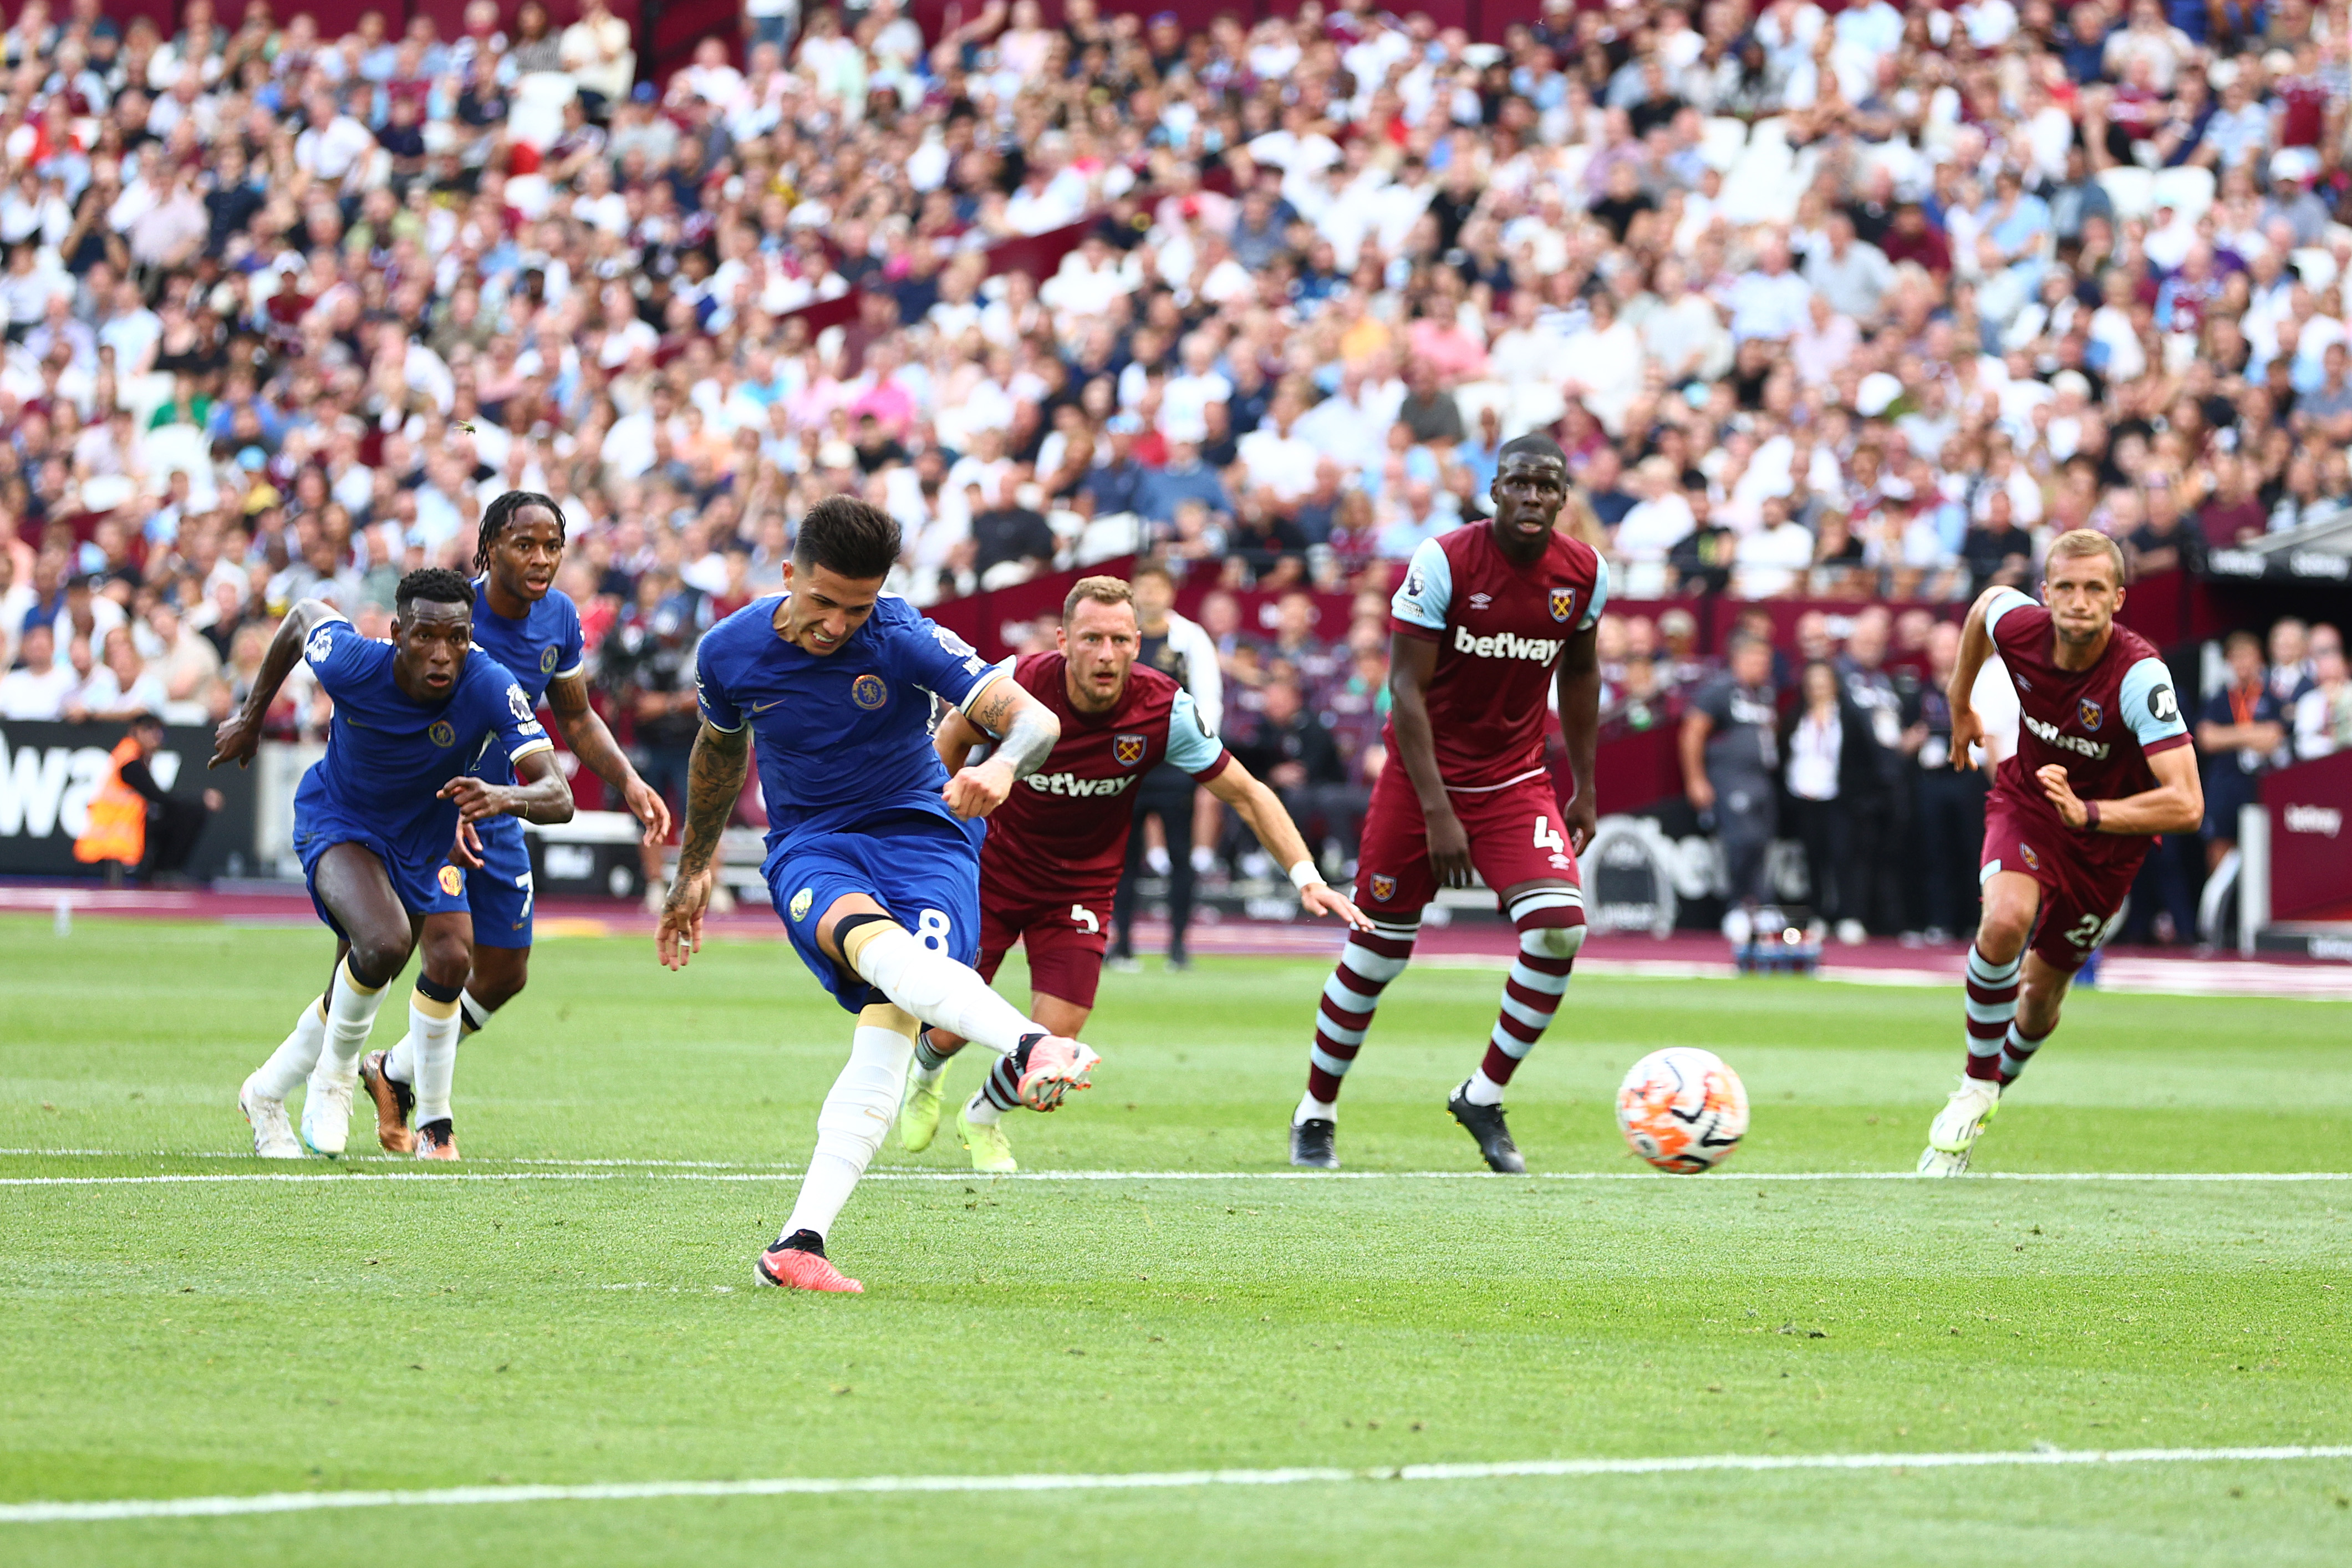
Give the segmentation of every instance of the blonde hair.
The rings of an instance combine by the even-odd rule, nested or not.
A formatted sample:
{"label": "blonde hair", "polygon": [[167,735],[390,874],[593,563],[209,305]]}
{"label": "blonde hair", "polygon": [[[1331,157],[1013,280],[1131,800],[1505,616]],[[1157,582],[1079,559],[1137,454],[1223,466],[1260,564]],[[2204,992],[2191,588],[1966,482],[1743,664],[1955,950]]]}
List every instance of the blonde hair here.
{"label": "blonde hair", "polygon": [[2124,552],[2116,541],[2107,535],[2088,528],[2076,528],[2060,534],[2049,546],[2045,559],[2045,574],[2049,563],[2063,557],[2070,558],[2100,555],[2107,557],[2115,567],[2116,583],[2119,586],[2126,581],[2126,570]]}
{"label": "blonde hair", "polygon": [[1110,605],[1133,605],[1134,597],[1130,584],[1125,580],[1110,575],[1095,575],[1080,579],[1072,588],[1066,599],[1062,617],[1065,624],[1068,623],[1079,604],[1089,601]]}

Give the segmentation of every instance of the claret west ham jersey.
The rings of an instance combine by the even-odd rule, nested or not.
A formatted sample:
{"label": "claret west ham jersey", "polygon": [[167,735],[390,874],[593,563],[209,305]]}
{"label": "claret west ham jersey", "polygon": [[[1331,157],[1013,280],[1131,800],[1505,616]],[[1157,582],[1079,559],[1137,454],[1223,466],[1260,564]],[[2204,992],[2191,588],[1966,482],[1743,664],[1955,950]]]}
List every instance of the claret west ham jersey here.
{"label": "claret west ham jersey", "polygon": [[[1568,637],[1595,626],[1608,597],[1608,566],[1591,547],[1556,531],[1539,560],[1523,568],[1504,554],[1486,522],[1456,529],[1418,546],[1391,604],[1393,631],[1438,643],[1437,661],[1425,696],[1440,774],[1449,790],[1491,790],[1543,772],[1549,689]],[[1392,719],[1383,735],[1392,755],[1396,745]]]}
{"label": "claret west ham jersey", "polygon": [[982,851],[982,898],[989,907],[1098,901],[1109,900],[1121,876],[1139,781],[1164,760],[1204,784],[1222,773],[1232,759],[1219,739],[1202,721],[1191,694],[1173,679],[1137,663],[1119,703],[1101,715],[1082,712],[1067,698],[1065,655],[1042,651],[1000,666],[1060,719],[1061,736],[1046,762],[1015,785],[1003,805],[990,816]]}
{"label": "claret west ham jersey", "polygon": [[2118,625],[2100,658],[2086,670],[2065,670],[2057,665],[2052,613],[2020,592],[2006,590],[1996,595],[1986,612],[1986,628],[2010,675],[2021,706],[2018,751],[1997,770],[1995,800],[2048,823],[2052,843],[2072,841],[2082,857],[2094,861],[2132,859],[2145,854],[2149,839],[2141,836],[2072,833],[2062,825],[2034,774],[2053,762],[2065,767],[2073,794],[2084,800],[2114,800],[2157,787],[2146,759],[2190,741],[2167,668],[2147,640]]}

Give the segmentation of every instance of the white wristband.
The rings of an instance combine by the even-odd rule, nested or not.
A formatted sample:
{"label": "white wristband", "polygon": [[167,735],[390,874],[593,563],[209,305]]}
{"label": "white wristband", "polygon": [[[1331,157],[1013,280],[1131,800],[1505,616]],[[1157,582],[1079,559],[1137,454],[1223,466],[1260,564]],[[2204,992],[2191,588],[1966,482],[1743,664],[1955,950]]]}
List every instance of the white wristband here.
{"label": "white wristband", "polygon": [[1325,885],[1325,879],[1310,858],[1302,859],[1289,868],[1288,875],[1295,887],[1303,891],[1311,886]]}

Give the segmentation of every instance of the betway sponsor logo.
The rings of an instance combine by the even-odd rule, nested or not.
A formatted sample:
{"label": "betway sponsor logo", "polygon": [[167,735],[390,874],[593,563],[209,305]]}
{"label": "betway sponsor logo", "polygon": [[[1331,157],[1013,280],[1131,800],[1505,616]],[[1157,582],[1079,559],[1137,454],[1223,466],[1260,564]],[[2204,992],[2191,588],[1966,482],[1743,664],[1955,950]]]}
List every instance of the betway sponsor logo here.
{"label": "betway sponsor logo", "polygon": [[[0,734],[0,837],[46,838],[60,828],[68,837],[78,837],[87,829],[89,803],[110,773],[111,756],[104,747],[10,747],[5,734]],[[180,759],[173,752],[159,752],[151,769],[167,791],[176,776]]]}
{"label": "betway sponsor logo", "polygon": [[2023,725],[2032,733],[2045,742],[2060,749],[2073,752],[2093,759],[2105,759],[2111,748],[2107,743],[2094,742],[2083,737],[2063,733],[2056,727],[2028,715],[2021,715]]}
{"label": "betway sponsor logo", "polygon": [[2284,825],[2286,832],[2319,835],[2332,839],[2339,835],[2344,821],[2341,810],[2326,806],[2288,805],[2284,811]]}
{"label": "betway sponsor logo", "polygon": [[1523,638],[1507,632],[1474,637],[1465,627],[1457,626],[1454,630],[1454,647],[1455,651],[1474,657],[1520,659],[1548,665],[1557,658],[1564,647],[1563,639]]}
{"label": "betway sponsor logo", "polygon": [[1036,773],[1029,775],[1025,781],[1030,787],[1041,794],[1076,797],[1093,797],[1116,795],[1125,791],[1138,775],[1132,773],[1108,778],[1085,778],[1066,772],[1051,774]]}

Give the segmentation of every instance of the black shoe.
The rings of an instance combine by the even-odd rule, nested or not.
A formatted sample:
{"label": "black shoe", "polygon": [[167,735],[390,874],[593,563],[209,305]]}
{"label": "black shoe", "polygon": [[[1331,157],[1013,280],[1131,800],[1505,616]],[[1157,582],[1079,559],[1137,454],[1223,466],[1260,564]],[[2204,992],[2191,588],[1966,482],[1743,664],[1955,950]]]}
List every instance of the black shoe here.
{"label": "black shoe", "polygon": [[1169,972],[1175,973],[1190,972],[1193,966],[1188,954],[1181,947],[1171,949],[1166,956],[1164,968]]}
{"label": "black shoe", "polygon": [[1498,1173],[1524,1173],[1526,1165],[1510,1135],[1501,1105],[1485,1106],[1470,1102],[1465,1097],[1467,1080],[1449,1097],[1447,1109],[1477,1142],[1490,1170]]}
{"label": "black shoe", "polygon": [[1330,1119],[1311,1118],[1302,1122],[1294,1123],[1290,1130],[1290,1162],[1292,1165],[1333,1170],[1341,1168],[1334,1148],[1337,1124]]}

